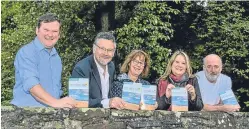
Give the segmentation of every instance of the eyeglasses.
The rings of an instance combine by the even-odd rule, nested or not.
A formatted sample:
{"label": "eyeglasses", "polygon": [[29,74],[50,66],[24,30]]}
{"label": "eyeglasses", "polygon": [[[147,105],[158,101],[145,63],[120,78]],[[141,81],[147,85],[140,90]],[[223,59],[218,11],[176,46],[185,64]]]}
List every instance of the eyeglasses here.
{"label": "eyeglasses", "polygon": [[135,65],[138,65],[145,66],[146,64],[147,63],[136,60],[132,60]]}
{"label": "eyeglasses", "polygon": [[96,44],[93,44],[98,47],[101,51],[109,53],[114,53],[115,51],[115,49],[107,49],[103,47],[101,47]]}

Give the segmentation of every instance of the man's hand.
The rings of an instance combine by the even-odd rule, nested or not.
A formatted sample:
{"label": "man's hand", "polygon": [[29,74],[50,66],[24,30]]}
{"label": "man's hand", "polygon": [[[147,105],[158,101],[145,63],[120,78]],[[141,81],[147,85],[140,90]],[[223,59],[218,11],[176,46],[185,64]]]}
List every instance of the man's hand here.
{"label": "man's hand", "polygon": [[240,106],[238,105],[226,105],[218,104],[214,105],[204,104],[204,106],[202,110],[205,111],[219,111],[230,112],[239,111],[240,110]]}
{"label": "man's hand", "polygon": [[193,85],[187,84],[185,87],[187,91],[190,95],[191,96],[191,100],[195,100],[196,96],[195,89]]}
{"label": "man's hand", "polygon": [[172,89],[176,87],[175,86],[171,84],[168,84],[167,88],[166,89],[166,97],[169,98],[171,97],[172,93]]}
{"label": "man's hand", "polygon": [[78,108],[88,108],[88,101],[77,101],[75,107]]}
{"label": "man's hand", "polygon": [[73,98],[69,97],[65,97],[60,99],[57,99],[52,96],[47,92],[44,90],[40,84],[33,86],[30,90],[30,92],[32,95],[33,96],[40,102],[52,107],[59,108],[73,108],[75,106],[76,102]]}
{"label": "man's hand", "polygon": [[238,111],[240,110],[240,106],[238,105],[223,105],[221,106],[220,107],[221,111],[229,112],[233,112]]}
{"label": "man's hand", "polygon": [[111,98],[109,104],[109,106],[110,108],[123,109],[125,108],[125,101],[118,97],[113,97],[115,98]]}
{"label": "man's hand", "polygon": [[77,102],[77,101],[70,97],[66,97],[59,99],[55,101],[52,105],[52,107],[57,108],[74,108]]}

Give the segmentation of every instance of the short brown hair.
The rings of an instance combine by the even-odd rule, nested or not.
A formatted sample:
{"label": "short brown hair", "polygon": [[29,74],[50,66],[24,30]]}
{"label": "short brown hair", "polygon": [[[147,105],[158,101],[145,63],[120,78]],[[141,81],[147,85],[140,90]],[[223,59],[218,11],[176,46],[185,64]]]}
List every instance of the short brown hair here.
{"label": "short brown hair", "polygon": [[39,17],[37,24],[37,27],[40,28],[42,22],[47,23],[56,21],[60,23],[61,26],[61,21],[60,20],[57,16],[56,14],[51,13],[47,13]]}
{"label": "short brown hair", "polygon": [[121,67],[120,72],[123,73],[127,73],[129,70],[129,65],[133,59],[134,60],[137,57],[141,57],[143,56],[145,60],[145,64],[143,72],[141,73],[142,77],[144,77],[148,76],[149,71],[150,67],[150,58],[148,54],[141,50],[133,50],[130,54],[126,56],[125,60]]}

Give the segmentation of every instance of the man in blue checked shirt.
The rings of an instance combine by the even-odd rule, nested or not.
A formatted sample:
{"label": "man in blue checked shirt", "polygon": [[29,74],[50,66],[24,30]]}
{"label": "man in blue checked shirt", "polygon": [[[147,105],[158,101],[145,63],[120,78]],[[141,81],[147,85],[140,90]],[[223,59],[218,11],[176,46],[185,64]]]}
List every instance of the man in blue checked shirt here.
{"label": "man in blue checked shirt", "polygon": [[38,107],[49,106],[57,108],[72,108],[76,104],[75,100],[69,97],[59,98],[62,94],[61,84],[61,80],[62,66],[61,59],[56,50],[54,46],[60,37],[60,29],[61,23],[57,16],[51,13],[48,13],[43,15],[38,19],[38,23],[36,29],[36,35],[35,39],[28,44],[24,46],[19,50],[17,54],[14,62],[15,70],[15,85],[13,91],[13,99],[10,103],[19,107],[24,107],[28,106],[33,107]]}

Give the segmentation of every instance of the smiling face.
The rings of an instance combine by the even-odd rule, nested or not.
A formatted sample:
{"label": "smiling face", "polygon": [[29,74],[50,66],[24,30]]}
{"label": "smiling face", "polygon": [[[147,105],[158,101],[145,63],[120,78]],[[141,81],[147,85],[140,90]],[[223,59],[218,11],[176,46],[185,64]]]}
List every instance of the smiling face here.
{"label": "smiling face", "polygon": [[58,40],[60,36],[60,23],[58,21],[55,21],[51,22],[46,22],[48,23],[42,22],[39,28],[37,26],[36,30],[36,34],[38,38],[44,46],[45,48],[49,48],[50,49],[54,47],[54,46]]}
{"label": "smiling face", "polygon": [[135,77],[137,77],[143,72],[145,64],[145,57],[143,55],[139,55],[141,56],[138,56],[132,60],[131,61],[129,65],[129,69],[128,74],[131,75]]}
{"label": "smiling face", "polygon": [[104,67],[105,66],[111,61],[114,55],[115,51],[115,46],[113,41],[112,40],[100,39],[99,39],[97,43],[94,45],[94,49],[93,52],[97,62],[102,66]]}
{"label": "smiling face", "polygon": [[187,65],[186,64],[186,60],[184,56],[182,55],[177,55],[175,59],[172,64],[172,71],[171,72],[176,76],[182,76],[186,71]]}

